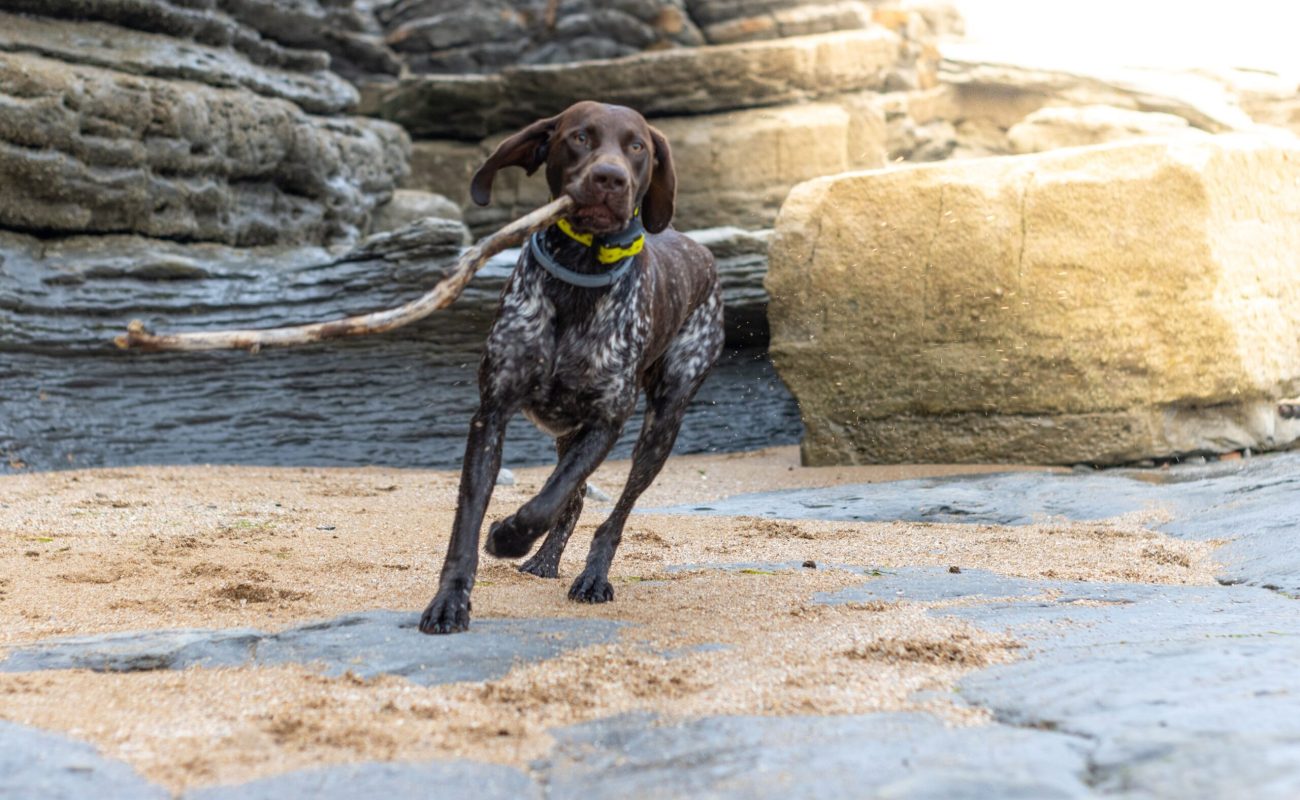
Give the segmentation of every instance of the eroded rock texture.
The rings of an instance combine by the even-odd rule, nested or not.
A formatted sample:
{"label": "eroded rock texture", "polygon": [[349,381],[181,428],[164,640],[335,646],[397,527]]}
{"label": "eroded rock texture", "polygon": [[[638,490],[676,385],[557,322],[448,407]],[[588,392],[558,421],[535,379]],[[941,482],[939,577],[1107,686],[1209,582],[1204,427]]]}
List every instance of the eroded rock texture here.
{"label": "eroded rock texture", "polygon": [[357,104],[357,90],[329,69],[332,55],[321,50],[327,15],[317,3],[272,4],[243,0],[173,3],[162,0],[17,0],[6,7],[25,14],[0,14],[0,227],[39,235],[130,234],[186,242],[217,242],[231,245],[324,244],[364,234],[374,209],[388,200],[407,170],[409,143],[400,127],[379,121],[339,115]]}
{"label": "eroded rock texture", "polygon": [[550,8],[545,0],[486,0],[469,4],[458,0],[398,0],[376,8],[376,15],[388,32],[387,41],[413,71],[446,73],[489,72],[514,64],[549,64],[620,57],[654,49],[703,44],[705,40],[684,9],[683,0],[565,0]]}

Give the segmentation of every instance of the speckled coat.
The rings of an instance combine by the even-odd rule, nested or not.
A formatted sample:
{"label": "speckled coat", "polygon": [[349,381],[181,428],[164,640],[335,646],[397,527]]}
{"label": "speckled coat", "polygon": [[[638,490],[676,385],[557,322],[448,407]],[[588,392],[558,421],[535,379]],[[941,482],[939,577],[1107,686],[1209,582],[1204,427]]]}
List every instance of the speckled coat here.
{"label": "speckled coat", "polygon": [[[596,531],[585,568],[569,588],[570,598],[588,603],[613,600],[608,574],[628,513],[667,459],[690,400],[719,356],[723,345],[722,304],[716,268],[708,250],[669,227],[672,193],[670,186],[666,213],[654,182],[673,180],[668,144],[641,120],[647,139],[654,138],[654,169],[629,159],[634,185],[628,189],[630,204],[645,201],[646,243],[632,265],[613,285],[593,289],[568,284],[546,271],[526,247],[502,295],[499,312],[487,342],[479,374],[480,407],[471,423],[456,518],[438,592],[420,622],[426,633],[448,633],[468,627],[479,531],[500,463],[502,440],[508,419],[518,411],[556,439],[559,464],[539,493],[510,516],[493,524],[484,549],[504,559],[526,556],[536,539],[547,536],[540,549],[519,569],[543,577],[557,577],[560,557],[582,508],[586,480],[614,446],[642,391],[646,397],[646,411],[627,483],[610,516]],[[542,234],[547,253],[570,270],[590,274],[606,271],[592,250],[553,226]],[[588,179],[581,171],[549,149],[548,172],[554,190],[583,194],[570,183]],[[548,137],[559,136],[575,122],[554,117]],[[582,125],[604,118],[594,113],[580,119]],[[498,152],[517,146],[509,139]],[[502,160],[529,168],[527,161]],[[514,137],[528,136],[537,124]]]}

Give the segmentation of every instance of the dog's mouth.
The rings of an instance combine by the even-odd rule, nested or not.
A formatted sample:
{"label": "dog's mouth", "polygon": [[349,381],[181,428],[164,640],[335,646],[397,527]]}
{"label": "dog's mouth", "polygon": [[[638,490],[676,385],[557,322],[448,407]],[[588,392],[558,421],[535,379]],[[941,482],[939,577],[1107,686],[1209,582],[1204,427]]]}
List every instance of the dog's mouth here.
{"label": "dog's mouth", "polygon": [[587,205],[581,205],[569,214],[569,219],[575,230],[583,233],[602,234],[614,233],[625,229],[630,221],[630,214],[618,212],[603,203],[594,203]]}

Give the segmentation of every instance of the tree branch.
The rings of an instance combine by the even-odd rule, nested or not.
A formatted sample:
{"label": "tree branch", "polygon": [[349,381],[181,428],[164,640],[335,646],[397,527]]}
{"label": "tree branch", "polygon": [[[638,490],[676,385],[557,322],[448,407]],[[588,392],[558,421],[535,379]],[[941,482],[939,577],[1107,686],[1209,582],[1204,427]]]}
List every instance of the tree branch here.
{"label": "tree branch", "polygon": [[147,351],[197,351],[227,349],[246,349],[254,353],[264,347],[296,346],[332,339],[386,332],[417,321],[455,301],[473,276],[490,257],[506,249],[519,245],[533,232],[551,224],[573,206],[573,200],[565,195],[517,220],[467,249],[460,257],[453,272],[427,293],[412,301],[396,308],[319,323],[277,328],[165,334],[152,334],[139,319],[131,321],[125,334],[115,337],[114,342],[119,348]]}

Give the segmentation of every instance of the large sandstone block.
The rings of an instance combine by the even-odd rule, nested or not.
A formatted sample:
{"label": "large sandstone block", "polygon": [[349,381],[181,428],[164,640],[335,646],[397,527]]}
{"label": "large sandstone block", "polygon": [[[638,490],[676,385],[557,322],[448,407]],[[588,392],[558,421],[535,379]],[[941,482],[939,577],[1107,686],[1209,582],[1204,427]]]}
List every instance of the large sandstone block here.
{"label": "large sandstone block", "polygon": [[[678,178],[676,227],[685,230],[727,225],[750,229],[770,227],[790,188],[811,178],[884,164],[885,132],[883,114],[868,96],[852,96],[829,102],[689,117],[672,117],[653,120],[671,141]],[[479,232],[490,230],[546,202],[550,196],[542,173],[526,178],[521,170],[504,170],[495,181],[492,206],[480,208],[471,204],[467,191],[472,174],[502,138],[503,133],[476,145],[452,141],[415,142],[409,186],[443,194],[463,204],[469,226]]]}
{"label": "large sandstone block", "polygon": [[1228,134],[1205,139],[1137,142],[823,178],[794,188],[780,214],[768,278],[774,362],[800,402],[807,430],[803,457],[813,464],[902,461],[969,462],[1111,463],[1188,453],[1284,447],[1300,437],[1300,422],[1279,420],[1274,401],[1300,392],[1300,188],[1300,141]]}
{"label": "large sandstone block", "polygon": [[0,228],[58,235],[77,233],[135,233],[158,238],[242,245],[316,243],[354,237],[364,230],[373,208],[387,201],[407,168],[409,141],[399,127],[373,119],[312,117],[290,102],[240,89],[143,76],[24,54],[0,55]]}
{"label": "large sandstone block", "polygon": [[900,57],[901,39],[890,30],[873,29],[713,47],[683,48],[643,53],[624,58],[555,65],[510,67],[492,75],[423,75],[406,79],[379,100],[381,116],[401,124],[416,137],[472,140],[526,124],[537,118],[557,113],[579,98],[628,105],[651,117],[715,112],[793,103],[864,90],[879,90]]}

